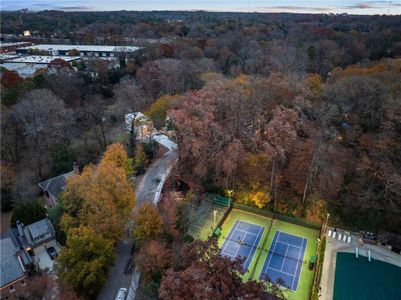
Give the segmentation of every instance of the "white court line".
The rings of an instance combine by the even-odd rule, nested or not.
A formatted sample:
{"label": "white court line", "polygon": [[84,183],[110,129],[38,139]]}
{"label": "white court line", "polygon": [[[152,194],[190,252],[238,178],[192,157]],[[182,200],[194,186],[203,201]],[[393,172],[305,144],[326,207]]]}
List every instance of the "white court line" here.
{"label": "white court line", "polygon": [[[235,254],[233,255],[227,252],[223,251],[222,250],[222,254],[224,254],[235,258]],[[235,248],[235,245],[237,245],[235,242],[229,241],[227,242],[229,243],[233,243],[234,245],[232,248]]]}
{"label": "white court line", "polygon": [[[262,228],[263,227],[259,227],[258,234],[252,245],[252,247],[255,247],[255,243],[257,240],[259,236],[260,232],[260,231]],[[250,256],[251,251],[252,253],[252,248],[251,250],[248,254],[247,258],[244,263],[245,266]]]}
{"label": "white court line", "polygon": [[284,274],[294,277],[296,275],[292,274],[282,271],[279,270],[271,267],[269,267],[267,268]]}
{"label": "white court line", "polygon": [[[256,224],[250,223],[243,221],[238,221],[243,224],[255,226],[259,228],[262,226]],[[250,234],[256,235],[256,234],[247,230],[246,231],[242,229],[239,228],[238,230],[249,233]],[[259,231],[258,232],[259,234]]]}
{"label": "white court line", "polygon": [[[235,257],[237,257],[237,253],[239,250],[240,248],[241,250],[242,244],[241,246],[238,242],[239,246],[236,251],[235,253]],[[245,232],[244,239],[246,235],[246,234]]]}
{"label": "white court line", "polygon": [[282,272],[282,271],[284,264],[286,257],[287,259],[287,254],[289,246],[287,245],[286,251],[284,257],[280,272]]}
{"label": "white court line", "polygon": [[[269,269],[270,263],[275,249],[277,242],[279,238],[280,232],[278,231],[275,232],[279,234],[278,235],[273,248],[272,252],[270,256],[269,263],[268,261],[267,267],[264,274],[263,274],[264,276],[267,272],[267,269]],[[263,273],[263,268],[262,271]]]}
{"label": "white court line", "polygon": [[237,229],[237,231],[243,232],[249,234],[256,236],[257,236],[257,234],[247,231],[241,229]]}
{"label": "white court line", "polygon": [[[300,261],[300,256],[302,252],[302,248],[300,252],[299,251],[298,259],[295,271],[293,280],[291,286],[291,290],[293,290],[293,287],[295,280],[298,268]],[[304,241],[305,239],[303,238],[301,246],[303,246]],[[306,249],[306,244],[305,246],[305,251]]]}
{"label": "white court line", "polygon": [[278,242],[285,243],[286,243],[295,247],[302,248],[304,238],[296,235],[291,234],[284,232],[283,233],[289,236],[297,237],[298,238],[302,239],[302,241],[301,246],[295,245],[287,242],[281,241]]}
{"label": "white court line", "polygon": [[281,243],[282,244],[291,246],[295,247],[299,249],[302,249],[302,247],[291,244],[286,242],[278,241],[277,242],[277,243]]}
{"label": "white court line", "polygon": [[227,237],[228,242],[226,243],[224,249],[222,249],[223,254],[227,246],[230,241],[229,239],[231,232],[233,235],[236,230],[236,228],[237,228],[240,221],[238,221],[235,225],[233,229],[231,229],[230,233]]}

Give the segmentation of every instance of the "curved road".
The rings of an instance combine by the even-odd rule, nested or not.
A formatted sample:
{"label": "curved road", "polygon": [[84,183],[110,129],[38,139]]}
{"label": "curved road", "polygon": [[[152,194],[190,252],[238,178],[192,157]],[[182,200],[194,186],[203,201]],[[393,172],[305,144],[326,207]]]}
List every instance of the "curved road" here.
{"label": "curved road", "polygon": [[[177,146],[169,140],[156,138],[157,141],[170,150],[160,158],[152,163],[143,177],[136,190],[136,206],[140,206],[145,202],[149,202],[153,203],[155,194],[158,188],[160,189],[162,184],[161,179],[165,178],[177,160],[178,156]],[[131,249],[133,242],[128,230],[124,239],[119,241],[116,247],[116,259],[113,266],[109,271],[108,280],[101,290],[97,298],[99,300],[114,300],[119,289],[123,287],[127,288],[129,290],[130,283],[133,277],[133,273],[128,275],[124,274],[124,269],[127,262],[132,256],[131,253]],[[155,202],[157,203],[159,199]]]}
{"label": "curved road", "polygon": [[160,158],[151,165],[145,174],[136,191],[136,206],[140,206],[147,201],[152,202],[156,191],[161,179],[165,176],[168,171],[175,163],[178,157],[177,149],[171,149]]}

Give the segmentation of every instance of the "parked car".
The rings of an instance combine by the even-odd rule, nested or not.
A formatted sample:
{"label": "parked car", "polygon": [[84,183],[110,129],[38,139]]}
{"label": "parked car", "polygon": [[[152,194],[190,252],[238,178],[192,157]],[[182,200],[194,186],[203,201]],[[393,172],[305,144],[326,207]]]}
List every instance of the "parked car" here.
{"label": "parked car", "polygon": [[58,254],[54,247],[50,247],[46,249],[49,255],[52,260],[56,257],[58,256]]}
{"label": "parked car", "polygon": [[127,295],[127,291],[128,292],[126,288],[120,288],[115,299],[116,300],[125,300]]}

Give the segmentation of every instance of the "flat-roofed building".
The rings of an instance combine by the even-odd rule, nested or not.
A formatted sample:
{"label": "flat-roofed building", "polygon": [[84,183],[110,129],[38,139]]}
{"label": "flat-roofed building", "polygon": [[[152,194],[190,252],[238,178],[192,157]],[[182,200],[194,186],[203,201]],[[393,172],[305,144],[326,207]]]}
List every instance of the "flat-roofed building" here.
{"label": "flat-roofed building", "polygon": [[33,44],[30,42],[0,42],[0,53],[7,53],[16,51],[17,48],[26,47],[26,46],[30,46]]}
{"label": "flat-roofed building", "polygon": [[73,53],[75,56],[78,52],[81,57],[91,56],[96,57],[117,57],[119,53],[134,52],[141,48],[137,46],[115,46],[93,45],[67,45],[40,44],[31,46],[17,49],[16,48],[16,52],[22,54],[28,54],[36,52],[47,52],[52,55],[60,55],[64,56]]}
{"label": "flat-roofed building", "polygon": [[47,68],[49,63],[56,59],[61,59],[67,62],[70,62],[79,60],[82,58],[79,56],[53,56],[31,55],[26,56],[5,54],[0,54],[1,66],[9,70],[17,71],[21,77],[25,78],[28,77],[33,76],[36,70],[43,68]]}
{"label": "flat-roofed building", "polygon": [[68,62],[71,62],[75,60],[79,60],[82,58],[79,56],[50,56],[34,55],[31,55],[27,56],[17,56],[12,59],[7,60],[14,63],[40,64],[48,64],[52,61],[56,59],[60,59],[64,60]]}

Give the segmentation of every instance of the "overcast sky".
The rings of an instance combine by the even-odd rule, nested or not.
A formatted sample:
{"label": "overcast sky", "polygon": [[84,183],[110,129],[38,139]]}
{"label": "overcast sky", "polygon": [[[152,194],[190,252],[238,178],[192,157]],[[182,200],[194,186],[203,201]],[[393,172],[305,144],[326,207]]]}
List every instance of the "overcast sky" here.
{"label": "overcast sky", "polygon": [[328,0],[323,1],[293,0],[274,1],[270,0],[205,0],[201,1],[189,0],[54,0],[50,1],[42,0],[1,0],[1,10],[16,10],[24,8],[37,11],[38,10],[53,9],[69,11],[99,11],[122,10],[196,10],[219,11],[258,12],[287,12],[310,13],[341,13],[345,12],[351,14],[394,14],[401,15],[401,0],[389,1]]}

